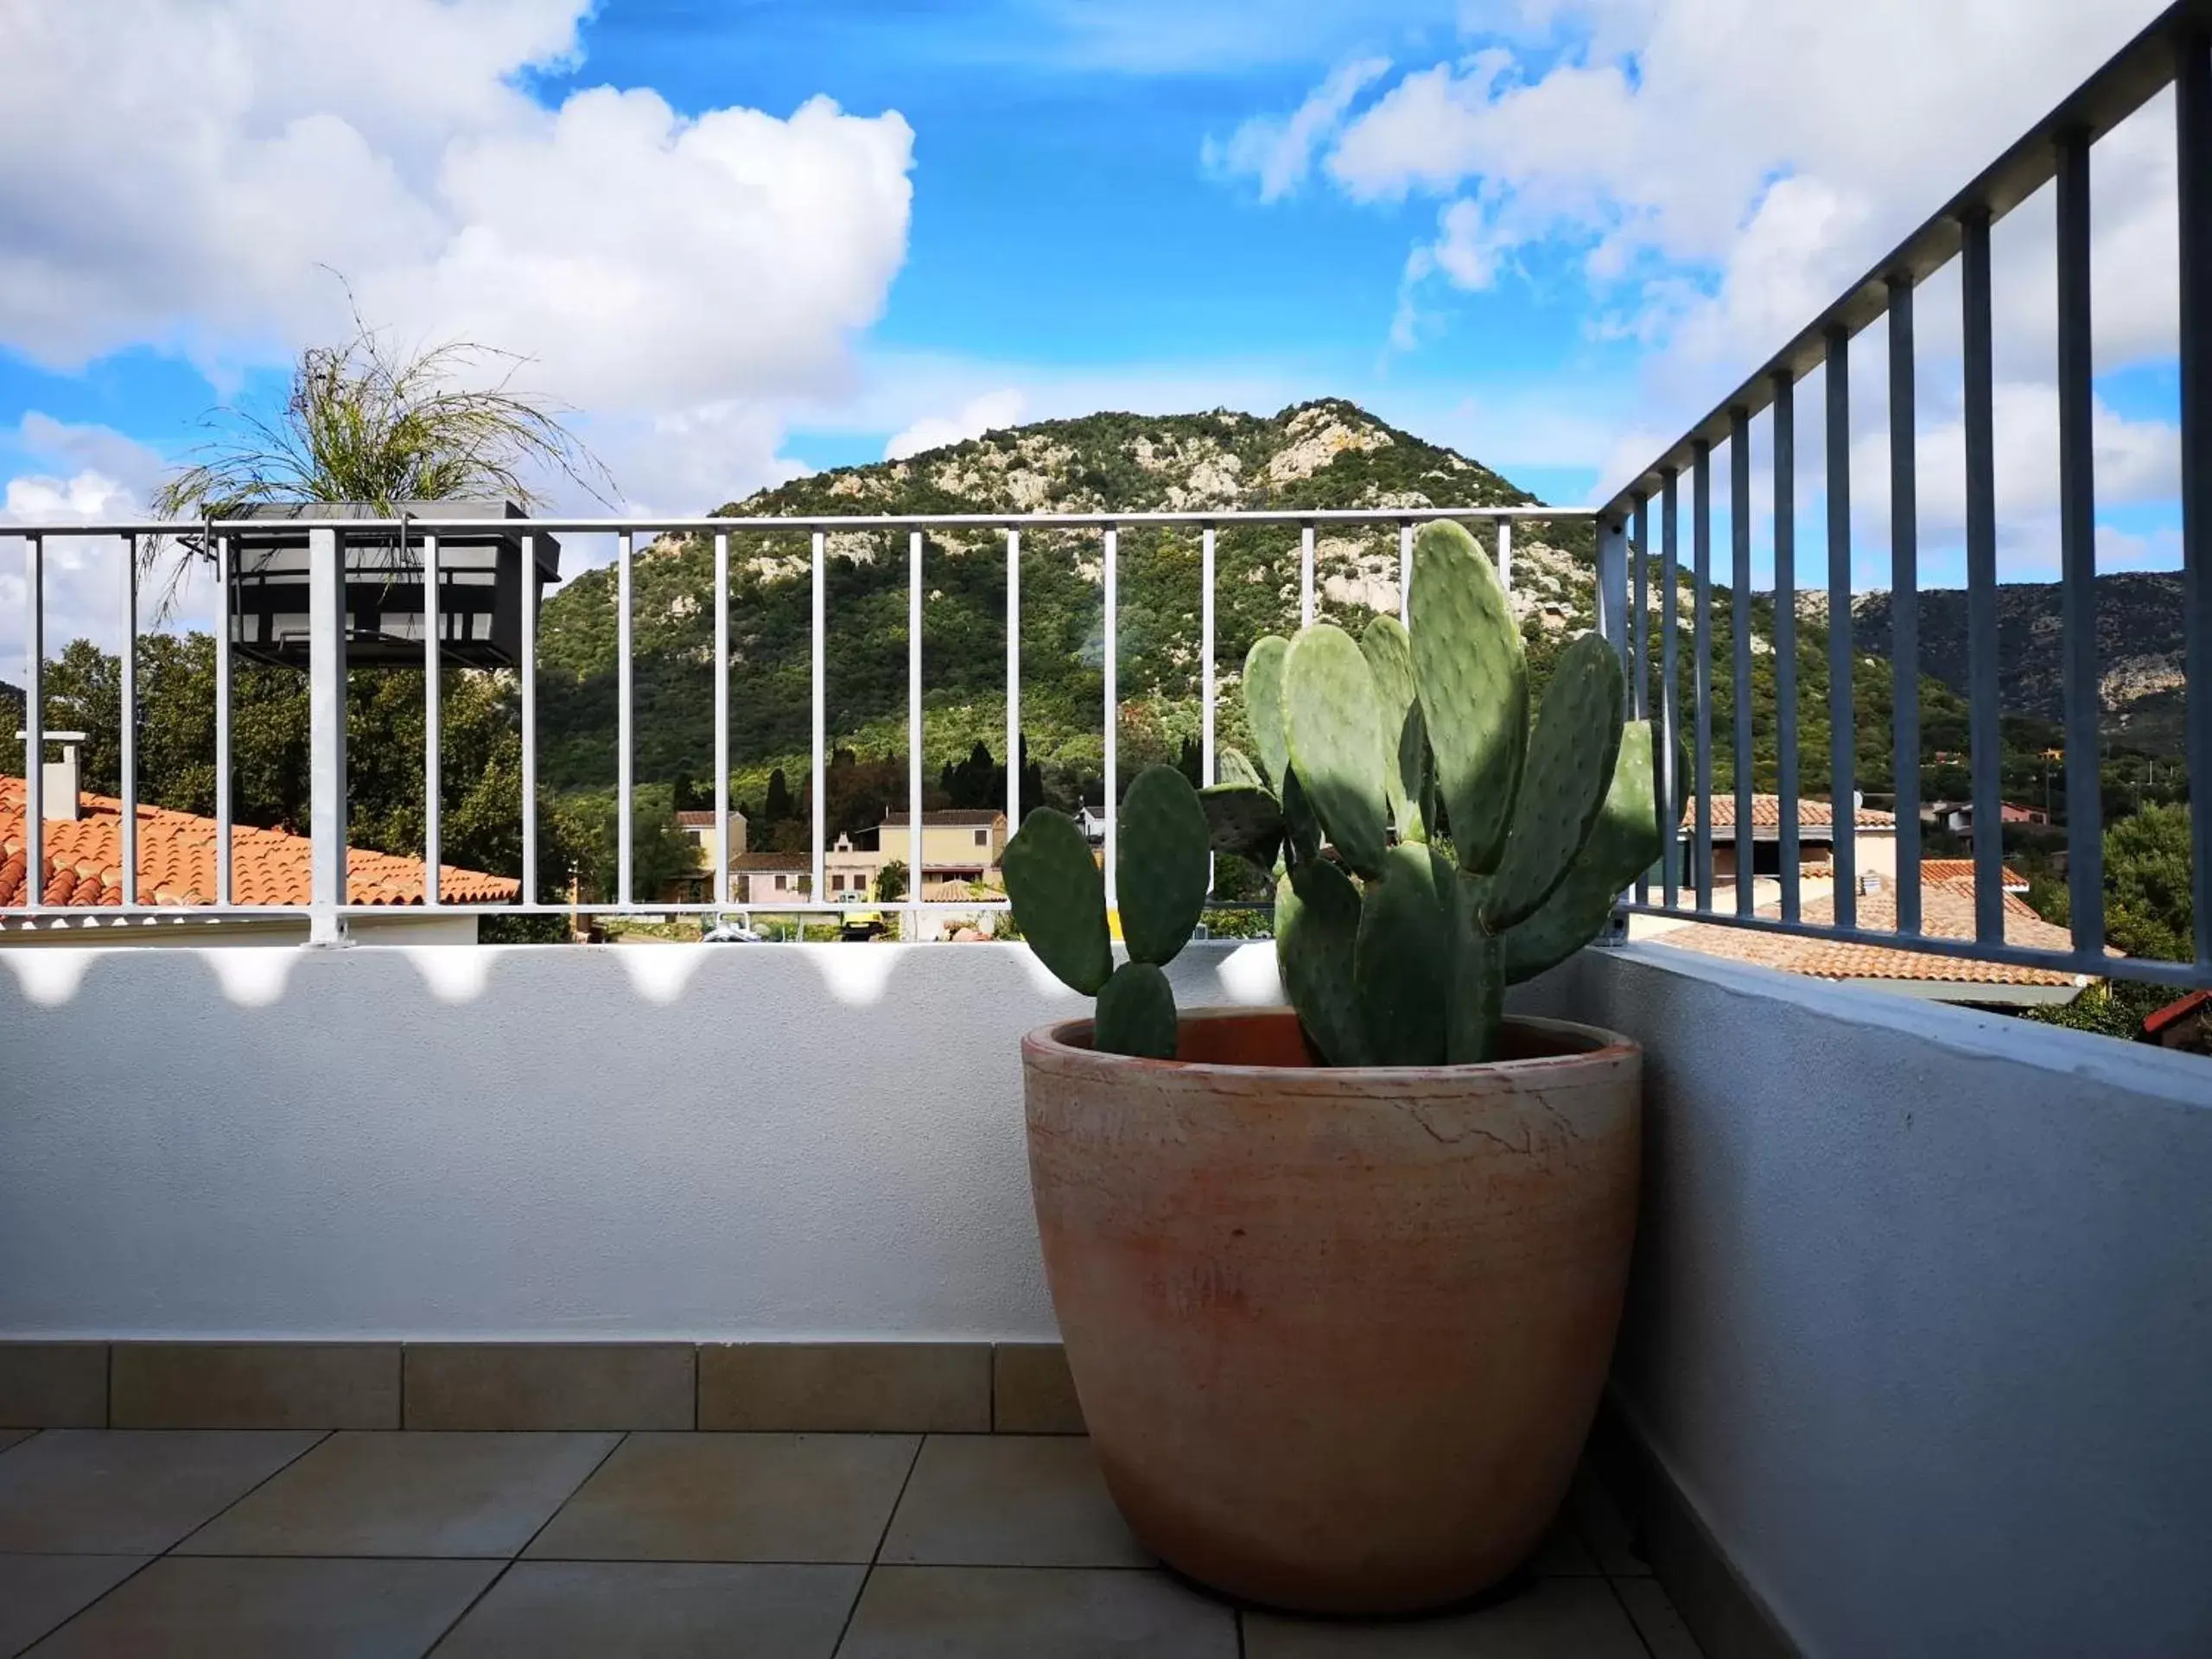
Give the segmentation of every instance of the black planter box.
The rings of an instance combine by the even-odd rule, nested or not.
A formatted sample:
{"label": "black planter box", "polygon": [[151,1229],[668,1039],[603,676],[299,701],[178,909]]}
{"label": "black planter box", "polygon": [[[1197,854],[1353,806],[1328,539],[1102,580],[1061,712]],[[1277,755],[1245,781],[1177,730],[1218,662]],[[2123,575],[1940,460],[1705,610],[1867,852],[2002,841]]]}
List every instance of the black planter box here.
{"label": "black planter box", "polygon": [[[244,658],[305,670],[309,661],[309,535],[285,520],[391,517],[383,510],[354,503],[254,505],[241,515],[251,527],[232,521],[218,532],[229,537],[228,606],[232,647]],[[558,579],[560,548],[553,536],[535,533],[533,569],[524,572],[524,533],[486,524],[485,530],[439,532],[439,631],[442,659],[458,665],[481,668],[513,667],[520,662],[522,606],[537,605],[543,585]],[[410,528],[403,550],[391,529],[341,534],[345,576],[346,665],[420,668],[423,652],[423,533]],[[493,521],[525,517],[523,508],[506,500],[400,503],[408,515]]]}

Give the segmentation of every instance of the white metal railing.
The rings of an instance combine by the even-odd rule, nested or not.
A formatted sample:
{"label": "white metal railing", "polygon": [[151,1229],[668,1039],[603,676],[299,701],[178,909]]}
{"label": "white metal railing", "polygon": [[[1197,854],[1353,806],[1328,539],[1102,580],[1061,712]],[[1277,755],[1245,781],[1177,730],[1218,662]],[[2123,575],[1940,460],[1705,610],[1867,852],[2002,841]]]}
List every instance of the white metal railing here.
{"label": "white metal railing", "polygon": [[[1021,724],[1020,564],[1025,531],[1096,532],[1103,604],[1104,869],[1109,903],[1115,899],[1120,690],[1117,641],[1119,533],[1123,527],[1187,526],[1201,531],[1201,768],[1215,776],[1217,532],[1221,527],[1277,526],[1299,530],[1299,619],[1310,623],[1317,613],[1316,531],[1322,526],[1392,527],[1398,532],[1400,607],[1409,586],[1414,529],[1440,518],[1495,526],[1500,572],[1509,577],[1515,521],[1588,522],[1588,509],[1522,506],[1069,513],[696,518],[524,518],[492,520],[499,533],[521,538],[524,583],[536,568],[535,537],[560,532],[615,537],[618,810],[615,896],[578,906],[543,900],[537,866],[537,615],[526,590],[520,631],[521,873],[518,902],[454,905],[441,894],[439,537],[486,531],[484,518],[286,519],[283,530],[308,538],[311,881],[308,913],[312,943],[342,942],[349,917],[391,914],[390,907],[347,902],[345,550],[349,537],[421,550],[425,695],[424,906],[449,913],[485,915],[719,914],[735,910],[831,916],[853,906],[826,895],[826,572],[829,537],[848,530],[908,532],[907,893],[903,902],[865,907],[919,915],[1003,909],[1004,899],[926,900],[923,689],[925,536],[931,531],[997,531],[1006,540],[1006,806],[1010,830],[1020,821]],[[216,630],[216,892],[213,906],[144,904],[137,893],[135,643],[142,632],[135,550],[138,539],[200,534],[227,576],[234,532],[270,531],[268,520],[213,520],[199,525],[150,520],[0,525],[26,548],[25,906],[8,914],[55,925],[94,926],[149,918],[297,916],[302,906],[238,904],[232,878],[232,647],[228,594]],[[730,538],[734,533],[806,533],[810,543],[810,874],[805,894],[736,904],[730,894]],[[711,902],[664,903],[633,893],[634,746],[633,568],[640,536],[709,535],[713,537],[715,810],[717,853]],[[42,760],[47,543],[62,538],[111,542],[126,573],[121,676],[123,903],[91,907],[45,905]],[[1600,624],[1618,634],[1623,618],[1603,606]]]}

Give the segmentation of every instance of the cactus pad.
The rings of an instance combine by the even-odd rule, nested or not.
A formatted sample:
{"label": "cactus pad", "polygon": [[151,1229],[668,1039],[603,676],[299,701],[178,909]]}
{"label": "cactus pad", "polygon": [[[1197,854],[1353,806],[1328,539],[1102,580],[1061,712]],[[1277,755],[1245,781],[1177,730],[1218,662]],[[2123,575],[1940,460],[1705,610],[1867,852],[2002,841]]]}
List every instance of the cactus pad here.
{"label": "cactus pad", "polygon": [[1244,857],[1264,871],[1272,869],[1282,842],[1284,823],[1281,806],[1273,795],[1255,785],[1225,783],[1198,791],[1198,798],[1210,830],[1212,851]]}
{"label": "cactus pad", "polygon": [[1440,521],[1424,527],[1416,537],[1414,575],[1410,597],[1412,651],[1423,716],[1435,761],[1437,789],[1462,868],[1477,874],[1494,871],[1506,844],[1527,742],[1529,693],[1523,646],[1503,587],[1492,566],[1464,527]]}
{"label": "cactus pad", "polygon": [[1283,665],[1290,644],[1280,635],[1258,639],[1247,655],[1243,682],[1246,717],[1267,781],[1280,793],[1286,789],[1286,777],[1290,763],[1282,713]]}
{"label": "cactus pad", "polygon": [[1484,923],[1490,931],[1501,932],[1531,916],[1556,887],[1582,849],[1611,786],[1622,731],[1623,676],[1612,647],[1599,634],[1585,633],[1570,644],[1557,660],[1531,737],[1510,835],[1491,893]]}
{"label": "cactus pad", "polygon": [[1294,768],[1285,774],[1281,805],[1285,827],[1285,860],[1292,868],[1318,860],[1322,836],[1321,826],[1301,782]]}
{"label": "cactus pad", "polygon": [[1596,822],[1578,860],[1554,893],[1533,915],[1501,935],[1503,976],[1507,983],[1518,983],[1562,962],[1605,928],[1619,894],[1660,858],[1665,843],[1656,807],[1653,734],[1649,721],[1634,721],[1624,728],[1611,785]]}
{"label": "cactus pad", "polygon": [[1160,968],[1152,963],[1133,960],[1118,966],[1098,995],[1094,1027],[1094,1045],[1099,1051],[1141,1058],[1173,1060],[1177,1056],[1178,1016],[1172,990]]}
{"label": "cactus pad", "polygon": [[1080,994],[1096,995],[1114,971],[1104,903],[1103,874],[1080,829],[1071,818],[1048,807],[1034,809],[1003,851],[1002,869],[1015,922],[1034,953],[1055,976]]}
{"label": "cactus pad", "polygon": [[1355,950],[1354,969],[1361,1015],[1373,1062],[1390,1065],[1442,1065],[1446,1052],[1446,1007],[1451,957],[1456,873],[1442,855],[1422,845],[1402,844],[1389,849],[1383,875],[1365,887]]}
{"label": "cactus pad", "polygon": [[1388,838],[1382,719],[1373,673],[1357,644],[1340,628],[1322,623],[1301,630],[1289,647],[1282,675],[1282,705],[1291,764],[1331,842],[1351,868],[1365,878],[1379,876]]}
{"label": "cactus pad", "polygon": [[1328,1065],[1340,1066],[1369,1064],[1369,1052],[1359,1010],[1354,974],[1354,959],[1361,912],[1361,894],[1351,880],[1335,863],[1318,859],[1289,870],[1277,883],[1276,949],[1279,974],[1307,1035]]}
{"label": "cactus pad", "polygon": [[1117,817],[1117,899],[1124,938],[1132,959],[1163,966],[1179,952],[1198,923],[1211,881],[1211,830],[1197,791],[1179,769],[1158,763],[1141,771],[1125,791]]}
{"label": "cactus pad", "polygon": [[1478,884],[1471,884],[1464,875],[1458,901],[1459,924],[1452,929],[1452,950],[1446,1020],[1446,1063],[1462,1065],[1486,1062],[1495,1058],[1503,1015],[1503,950],[1501,942],[1475,925],[1475,911],[1481,899]]}
{"label": "cactus pad", "polygon": [[1215,766],[1216,776],[1214,782],[1217,785],[1246,785],[1265,789],[1264,781],[1248,757],[1234,747],[1224,746],[1217,751]]}
{"label": "cactus pad", "polygon": [[1382,721],[1386,793],[1390,818],[1403,842],[1424,842],[1428,837],[1422,813],[1422,780],[1426,766],[1427,736],[1420,709],[1409,634],[1395,616],[1376,615],[1361,634],[1360,645],[1374,677]]}

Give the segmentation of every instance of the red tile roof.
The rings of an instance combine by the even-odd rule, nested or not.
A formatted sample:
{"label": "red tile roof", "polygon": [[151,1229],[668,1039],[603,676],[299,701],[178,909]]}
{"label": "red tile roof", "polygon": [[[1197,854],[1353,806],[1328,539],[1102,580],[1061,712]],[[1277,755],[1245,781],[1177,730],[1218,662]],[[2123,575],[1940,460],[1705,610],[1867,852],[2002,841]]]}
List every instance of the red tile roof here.
{"label": "red tile roof", "polygon": [[[1797,804],[1800,830],[1834,828],[1833,804],[1827,800],[1801,798]],[[1779,830],[1782,821],[1779,796],[1770,794],[1754,794],[1751,798],[1753,833],[1762,830]],[[1715,831],[1734,831],[1736,804],[1733,795],[1716,791],[1712,798],[1712,823]],[[1894,830],[1895,815],[1861,805],[1855,810],[1853,822],[1856,830]],[[1685,830],[1694,830],[1696,819],[1694,802],[1685,806],[1682,823]]]}
{"label": "red tile roof", "polygon": [[2212,991],[2197,990],[2190,992],[2176,1001],[2146,1015],[2142,1021],[2142,1031],[2146,1037],[2157,1037],[2183,1019],[2200,1011],[2212,1010]]}
{"label": "red tile roof", "polygon": [[[1921,865],[1923,880],[1966,882],[1970,889],[1975,878],[1975,864],[1972,858],[1961,859],[1923,859]],[[2005,892],[2026,893],[2030,885],[2027,877],[2008,866],[2001,868],[2001,887]]]}
{"label": "red tile roof", "polygon": [[[2065,972],[1881,946],[1697,923],[1653,934],[1650,942],[1829,980],[1890,980],[2018,986],[2073,986],[2079,976]],[[1976,934],[1974,893],[1970,883],[1924,879],[1922,887],[1922,932],[1933,937],[1971,940]],[[2003,897],[2004,936],[2007,944],[2053,950],[2071,950],[2071,932],[2044,919],[2016,895]],[[1869,931],[1893,931],[1897,924],[1894,889],[1886,887],[1858,896],[1857,925]],[[1835,918],[1832,895],[1806,899],[1800,913],[1806,924],[1833,926]],[[1779,906],[1761,906],[1758,915],[1778,919]]]}
{"label": "red tile roof", "polygon": [[766,851],[753,851],[740,855],[731,861],[731,870],[742,872],[804,871],[811,868],[811,859],[807,854]]}
{"label": "red tile roof", "polygon": [[[41,903],[84,908],[121,905],[121,802],[84,793],[76,820],[49,819],[43,824],[44,862]],[[213,905],[215,901],[216,823],[209,818],[142,804],[138,809],[138,893],[141,903],[155,905]],[[238,906],[306,905],[310,899],[312,842],[306,837],[249,826],[232,827],[232,898]],[[424,898],[425,868],[422,860],[356,848],[348,849],[348,903],[358,905],[420,906]],[[0,777],[0,907],[25,904],[25,786],[21,778]],[[520,891],[518,880],[444,864],[440,877],[441,899],[456,904],[512,902]]]}
{"label": "red tile roof", "polygon": [[[695,827],[714,827],[716,822],[716,814],[712,809],[705,810],[683,810],[677,812],[676,817],[679,826],[689,828]],[[733,821],[742,821],[745,816],[734,801],[728,810]]]}

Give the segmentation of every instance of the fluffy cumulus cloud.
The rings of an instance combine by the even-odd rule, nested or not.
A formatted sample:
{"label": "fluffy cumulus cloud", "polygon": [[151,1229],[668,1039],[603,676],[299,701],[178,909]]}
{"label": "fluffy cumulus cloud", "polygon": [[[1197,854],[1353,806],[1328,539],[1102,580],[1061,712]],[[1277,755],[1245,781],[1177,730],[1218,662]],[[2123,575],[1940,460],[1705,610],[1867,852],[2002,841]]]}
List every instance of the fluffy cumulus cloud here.
{"label": "fluffy cumulus cloud", "polygon": [[[1874,0],[1844,7],[1803,0],[1469,0],[1459,55],[1389,77],[1326,80],[1308,103],[1328,110],[1313,150],[1290,146],[1289,171],[1312,166],[1352,201],[1433,203],[1433,231],[1410,248],[1392,338],[1402,347],[1418,343],[1424,309],[1511,278],[1528,251],[1575,259],[1589,288],[1592,334],[1645,343],[1644,412],[1653,430],[1679,429],[1797,329],[2154,16],[2160,1]],[[2095,162],[2098,365],[2109,369],[2171,353],[2175,335],[2174,187],[2171,99],[2160,99],[2097,146]],[[1999,228],[1997,283],[2002,375],[2047,383],[2056,311],[2048,195]],[[1956,300],[1923,310],[1923,356],[1956,352]],[[1289,144],[1295,116],[1268,129]]]}
{"label": "fluffy cumulus cloud", "polygon": [[1020,420],[1028,401],[1020,390],[1002,387],[972,398],[950,416],[925,416],[896,433],[886,442],[885,460],[900,461],[926,451],[979,436],[988,431],[1013,426]]}
{"label": "fluffy cumulus cloud", "polygon": [[133,344],[181,351],[219,378],[344,331],[343,272],[365,316],[405,340],[474,339],[527,356],[529,383],[584,410],[627,496],[651,507],[693,512],[782,474],[775,409],[836,394],[851,380],[850,341],[879,316],[907,245],[912,133],[896,112],[859,117],[817,98],[785,116],[737,107],[680,115],[653,91],[591,87],[549,109],[521,88],[526,72],[572,63],[588,0],[391,0],[305,6],[290,0],[111,0],[101,5],[0,8],[0,214],[11,228],[0,259],[0,345],[64,371]]}

